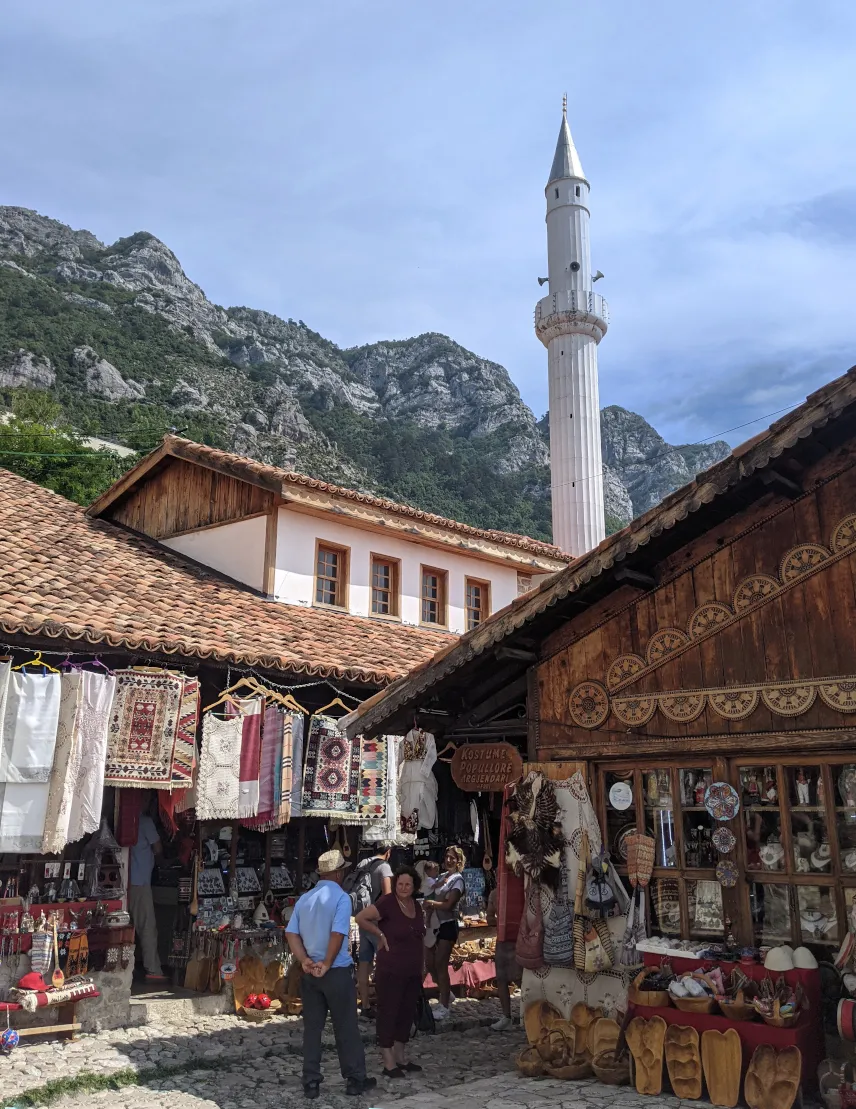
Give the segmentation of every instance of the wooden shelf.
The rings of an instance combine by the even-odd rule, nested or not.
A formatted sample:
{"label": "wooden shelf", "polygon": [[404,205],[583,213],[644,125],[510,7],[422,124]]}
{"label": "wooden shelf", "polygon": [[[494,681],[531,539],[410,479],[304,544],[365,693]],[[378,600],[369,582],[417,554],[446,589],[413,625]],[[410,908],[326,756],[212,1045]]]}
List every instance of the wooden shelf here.
{"label": "wooden shelf", "polygon": [[798,811],[801,812],[825,812],[825,806],[813,805],[791,805],[790,807],[792,812]]}
{"label": "wooden shelf", "polygon": [[753,812],[781,812],[780,806],[776,805],[765,804],[763,805],[744,806],[744,811]]}

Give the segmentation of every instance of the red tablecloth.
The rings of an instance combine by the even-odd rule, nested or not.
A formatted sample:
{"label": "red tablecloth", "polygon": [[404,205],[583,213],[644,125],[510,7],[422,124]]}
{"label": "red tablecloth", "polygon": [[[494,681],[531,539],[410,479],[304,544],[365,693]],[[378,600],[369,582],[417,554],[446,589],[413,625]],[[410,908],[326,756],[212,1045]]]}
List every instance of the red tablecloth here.
{"label": "red tablecloth", "polygon": [[[476,960],[472,962],[466,962],[459,968],[449,967],[450,984],[454,986],[462,985],[473,988],[477,988],[482,983],[496,978],[496,970],[495,963],[491,960]],[[430,974],[424,980],[425,987],[429,989],[437,987]]]}
{"label": "red tablecloth", "polygon": [[[718,1013],[706,1014],[687,1013],[672,1007],[629,1006],[634,1014],[647,1018],[658,1014],[668,1023],[695,1027],[700,1033],[711,1028],[723,1032],[733,1027],[740,1037],[743,1050],[743,1073],[747,1069],[755,1048],[762,1044],[769,1044],[779,1049],[788,1046],[799,1046],[802,1056],[802,1075],[804,1087],[815,1088],[817,1067],[824,1054],[820,977],[819,970],[793,970],[783,975],[790,986],[801,983],[810,1008],[802,1013],[796,1025],[788,1029],[771,1028],[759,1018],[752,1021],[732,1021]],[[737,964],[747,977],[759,981],[768,977],[777,980],[781,975],[766,970],[759,964],[721,962],[688,958],[673,958],[651,953],[644,953],[645,965],[659,965],[661,961],[669,962],[676,974],[689,973],[701,967],[708,969],[718,965],[726,978]]]}

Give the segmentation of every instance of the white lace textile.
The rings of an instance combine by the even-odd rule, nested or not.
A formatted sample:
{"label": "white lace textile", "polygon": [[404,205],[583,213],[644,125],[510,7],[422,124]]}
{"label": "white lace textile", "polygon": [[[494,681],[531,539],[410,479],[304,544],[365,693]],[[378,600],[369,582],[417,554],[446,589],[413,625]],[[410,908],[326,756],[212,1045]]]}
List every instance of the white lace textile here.
{"label": "white lace textile", "polygon": [[68,786],[63,803],[68,806],[68,823],[67,842],[74,842],[100,828],[110,719],[117,683],[116,677],[87,671],[82,673],[81,694],[75,725],[75,740],[68,777]]}
{"label": "white lace textile", "polygon": [[198,820],[238,818],[240,758],[244,719],[240,716],[223,719],[207,712],[203,718],[203,742],[197,786],[196,814]]}

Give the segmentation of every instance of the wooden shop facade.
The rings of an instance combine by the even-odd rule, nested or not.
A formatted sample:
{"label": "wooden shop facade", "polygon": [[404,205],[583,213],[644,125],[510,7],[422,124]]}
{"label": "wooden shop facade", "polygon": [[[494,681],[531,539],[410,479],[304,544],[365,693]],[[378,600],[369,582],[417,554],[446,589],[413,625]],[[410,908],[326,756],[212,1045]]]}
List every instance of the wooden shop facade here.
{"label": "wooden shop facade", "polygon": [[[856,891],[856,377],[854,368],[615,535],[364,704],[347,722],[351,733],[405,732],[416,716],[440,738],[481,742],[508,739],[541,766],[584,767],[607,847],[620,865],[625,837],[632,831],[646,831],[657,839],[656,861],[647,904],[649,933],[692,939],[728,939],[747,946],[812,945],[833,955],[845,937]],[[705,802],[711,785],[731,819],[713,819]]]}

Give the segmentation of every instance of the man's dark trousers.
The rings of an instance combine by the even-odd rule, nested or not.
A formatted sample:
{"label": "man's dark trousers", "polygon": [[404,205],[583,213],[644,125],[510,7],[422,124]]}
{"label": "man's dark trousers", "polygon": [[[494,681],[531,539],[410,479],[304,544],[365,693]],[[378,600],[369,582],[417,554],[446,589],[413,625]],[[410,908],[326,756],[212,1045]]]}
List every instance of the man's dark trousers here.
{"label": "man's dark trousers", "polygon": [[331,1014],[337,1051],[342,1075],[345,1079],[366,1080],[365,1054],[358,1023],[356,989],[351,968],[331,968],[321,979],[305,973],[301,980],[303,1031],[303,1084],[307,1085],[321,1082],[322,1034],[328,1012]]}

